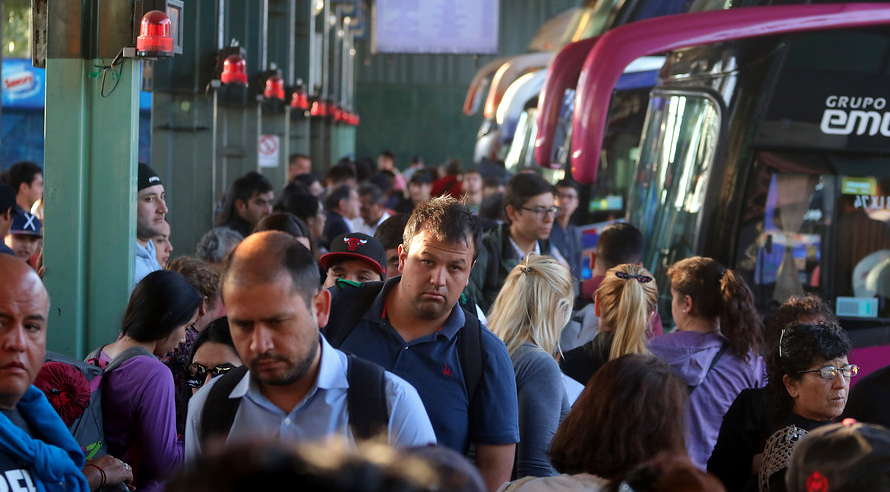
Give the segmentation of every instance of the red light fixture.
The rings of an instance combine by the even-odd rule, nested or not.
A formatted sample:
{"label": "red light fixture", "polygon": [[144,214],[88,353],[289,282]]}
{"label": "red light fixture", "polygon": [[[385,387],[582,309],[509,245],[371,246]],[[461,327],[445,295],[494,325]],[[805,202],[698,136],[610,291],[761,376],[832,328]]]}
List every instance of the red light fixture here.
{"label": "red light fixture", "polygon": [[279,74],[274,74],[269,77],[266,80],[264,92],[264,97],[267,99],[275,99],[283,101],[285,97],[284,79]]}
{"label": "red light fixture", "polygon": [[292,97],[290,104],[291,108],[293,109],[305,111],[305,110],[309,109],[309,105],[308,96],[305,90],[301,86],[293,92]]}
{"label": "red light fixture", "polygon": [[345,111],[338,105],[334,105],[333,108],[333,115],[334,121],[339,123],[344,121]]}
{"label": "red light fixture", "polygon": [[221,76],[221,82],[225,84],[234,84],[244,86],[248,86],[248,80],[245,59],[239,55],[230,55],[224,60],[223,69]]}
{"label": "red light fixture", "polygon": [[310,111],[310,115],[316,117],[328,117],[328,104],[326,100],[320,99],[312,103]]}
{"label": "red light fixture", "polygon": [[140,29],[140,34],[137,38],[136,47],[136,52],[137,56],[146,57],[168,57],[174,55],[174,41],[171,32],[171,22],[166,13],[158,10],[153,10],[148,12],[142,17]]}

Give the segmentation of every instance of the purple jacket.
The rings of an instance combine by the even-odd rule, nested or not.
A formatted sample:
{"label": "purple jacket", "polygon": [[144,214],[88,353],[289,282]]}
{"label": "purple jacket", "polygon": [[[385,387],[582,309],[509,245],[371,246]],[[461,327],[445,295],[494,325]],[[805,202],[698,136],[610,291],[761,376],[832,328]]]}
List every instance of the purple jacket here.
{"label": "purple jacket", "polygon": [[688,386],[697,388],[690,394],[686,423],[687,445],[690,458],[703,471],[715,445],[724,414],[742,389],[761,387],[766,384],[766,367],[762,357],[751,351],[746,358],[740,358],[730,350],[726,351],[713,368],[708,372],[711,362],[727,339],[722,334],[680,331],[652,338],[649,343],[651,352],[669,364],[673,372]]}
{"label": "purple jacket", "polygon": [[[137,491],[148,492],[164,489],[162,481],[178,471],[183,461],[183,442],[177,439],[173,376],[169,369],[155,357],[137,356],[121,364],[118,368],[103,376],[102,385],[103,391],[102,404],[105,436],[110,454],[131,464],[136,478]],[[99,362],[106,363],[111,361],[103,351]]]}

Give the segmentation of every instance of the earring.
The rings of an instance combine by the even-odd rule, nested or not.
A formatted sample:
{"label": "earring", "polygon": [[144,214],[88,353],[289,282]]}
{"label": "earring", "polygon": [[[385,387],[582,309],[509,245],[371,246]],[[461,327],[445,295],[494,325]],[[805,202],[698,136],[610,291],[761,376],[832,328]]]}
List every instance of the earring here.
{"label": "earring", "polygon": [[682,312],[683,312],[684,314],[688,311],[684,308]]}

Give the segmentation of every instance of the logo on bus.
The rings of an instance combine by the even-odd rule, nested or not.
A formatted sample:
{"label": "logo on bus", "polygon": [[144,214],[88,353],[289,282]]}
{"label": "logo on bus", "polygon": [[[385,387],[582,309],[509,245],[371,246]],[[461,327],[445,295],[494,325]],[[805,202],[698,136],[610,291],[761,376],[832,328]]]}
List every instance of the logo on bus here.
{"label": "logo on bus", "polygon": [[863,135],[874,136],[880,133],[883,136],[890,137],[890,111],[883,111],[887,106],[887,99],[880,97],[876,98],[863,96],[846,96],[830,95],[825,102],[826,108],[823,113],[820,128],[823,133],[833,135]]}

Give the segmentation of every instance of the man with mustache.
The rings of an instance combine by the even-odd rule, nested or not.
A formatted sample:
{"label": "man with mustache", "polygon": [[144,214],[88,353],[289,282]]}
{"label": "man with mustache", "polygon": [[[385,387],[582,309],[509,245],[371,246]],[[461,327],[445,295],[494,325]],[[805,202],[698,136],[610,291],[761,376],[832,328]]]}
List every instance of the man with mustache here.
{"label": "man with mustache", "polygon": [[465,453],[474,445],[477,466],[489,489],[493,491],[510,478],[518,434],[518,404],[513,367],[505,345],[479,322],[472,311],[464,310],[458,302],[469,278],[481,240],[481,227],[476,216],[457,200],[446,196],[419,203],[408,221],[398,253],[398,270],[402,274],[383,283],[365,282],[360,288],[342,282],[331,288],[333,318],[324,329],[326,337],[343,350],[376,363],[409,381],[418,391],[432,422],[440,445]]}
{"label": "man with mustache", "polygon": [[30,266],[18,258],[0,254],[0,332],[0,490],[35,490],[53,487],[60,490],[59,483],[64,482],[66,491],[88,491],[89,487],[80,469],[84,464],[84,454],[40,389],[32,385],[44,361],[49,302],[47,293],[40,279]]}
{"label": "man with mustache", "polygon": [[[247,237],[232,253],[221,276],[220,287],[234,343],[245,369],[241,371],[234,369],[208,383],[190,399],[186,430],[186,460],[191,463],[202,454],[203,438],[224,434],[226,446],[239,441],[263,439],[290,442],[321,439],[338,434],[355,441],[358,433],[352,424],[362,419],[349,411],[355,401],[349,398],[354,360],[329,345],[320,335],[318,326],[326,324],[330,310],[330,292],[319,289],[320,275],[312,253],[290,235],[278,232],[260,232]],[[384,373],[386,425],[381,429],[390,445],[399,447],[435,444],[435,436],[417,393],[411,385],[391,373]],[[224,425],[219,425],[226,406],[234,401],[233,411]]]}

